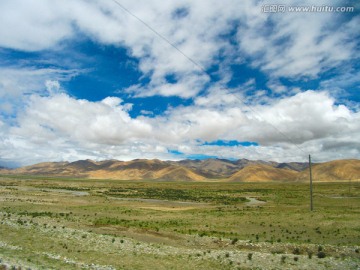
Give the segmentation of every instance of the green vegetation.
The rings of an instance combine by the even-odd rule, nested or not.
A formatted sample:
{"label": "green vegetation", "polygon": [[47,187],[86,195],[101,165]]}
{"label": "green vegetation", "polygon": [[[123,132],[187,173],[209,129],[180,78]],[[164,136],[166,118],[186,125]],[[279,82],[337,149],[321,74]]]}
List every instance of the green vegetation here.
{"label": "green vegetation", "polygon": [[145,182],[27,177],[5,177],[0,177],[0,260],[23,268],[64,269],[90,268],[107,269],[185,269],[239,269],[265,268],[270,266],[296,269],[296,265],[307,264],[309,269],[355,269],[359,263],[360,227],[360,183],[353,182],[349,189],[349,183],[316,183],[314,187],[314,212],[309,211],[308,185],[300,183],[237,183]]}
{"label": "green vegetation", "polygon": [[143,188],[136,187],[120,188],[112,188],[107,191],[103,193],[110,196],[116,196],[130,198],[142,198],[155,199],[166,200],[183,201],[204,202],[208,202],[226,204],[235,204],[241,202],[245,202],[248,200],[246,198],[239,196],[239,190],[208,190],[204,189],[198,190],[191,189],[169,188],[166,186],[162,187],[154,188],[151,187]]}

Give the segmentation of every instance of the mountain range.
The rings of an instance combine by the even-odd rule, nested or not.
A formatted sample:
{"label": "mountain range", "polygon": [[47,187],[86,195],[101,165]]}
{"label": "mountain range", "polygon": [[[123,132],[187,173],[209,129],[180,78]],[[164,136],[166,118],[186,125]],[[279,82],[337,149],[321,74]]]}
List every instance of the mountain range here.
{"label": "mountain range", "polygon": [[[15,169],[0,169],[0,174],[23,175],[34,175],[68,177],[77,177],[95,179],[143,180],[180,181],[220,181],[243,182],[280,181],[307,181],[309,177],[308,163],[295,162],[283,163],[268,161],[258,161],[243,159],[233,161],[224,159],[214,159],[169,161],[137,159],[130,161],[108,160],[103,161],[83,160],[72,162],[46,162]],[[312,169],[314,181],[325,181],[360,180],[360,160],[354,159],[347,160],[338,160],[321,163],[313,164]]]}

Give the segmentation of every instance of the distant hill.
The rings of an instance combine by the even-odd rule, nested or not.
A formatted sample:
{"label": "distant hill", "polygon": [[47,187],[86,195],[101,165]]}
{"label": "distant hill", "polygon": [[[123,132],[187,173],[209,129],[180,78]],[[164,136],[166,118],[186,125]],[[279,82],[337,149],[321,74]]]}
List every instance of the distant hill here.
{"label": "distant hill", "polygon": [[[348,160],[338,160],[317,164],[312,167],[312,173],[314,181],[328,181],[351,180],[360,180],[360,160],[352,159]],[[298,180],[304,180],[309,179],[309,171],[301,171],[298,176]]]}
{"label": "distant hill", "polygon": [[286,163],[280,163],[276,164],[275,168],[281,168],[294,170],[299,172],[300,171],[304,170],[308,168],[308,163],[294,162],[290,162]]}
{"label": "distant hill", "polygon": [[138,180],[145,180],[150,179],[154,180],[179,181],[201,181],[207,179],[202,176],[197,174],[189,169],[181,166],[173,165],[168,162],[157,160],[132,160],[134,161],[122,162],[123,161],[112,162],[109,167],[102,166],[98,169],[94,169],[87,171],[89,178],[106,179]]}
{"label": "distant hill", "polygon": [[207,178],[226,178],[228,177],[240,169],[241,167],[231,161],[222,159],[206,159],[204,160],[184,160],[172,163],[188,168],[192,170],[197,173]]}
{"label": "distant hill", "polygon": [[245,167],[231,176],[228,181],[249,182],[259,182],[276,181],[295,180],[298,173],[296,171],[288,169],[276,168],[268,165],[259,164],[250,165]]}
{"label": "distant hill", "polygon": [[[33,165],[19,168],[11,170],[14,174],[22,174],[39,175],[43,175],[44,173],[47,175],[55,175],[59,174],[60,175],[65,173],[65,167],[70,163],[66,162],[43,162],[45,163],[40,163]],[[70,174],[76,174],[76,170],[71,170],[73,171],[69,171]],[[70,169],[71,168],[67,168],[66,171]]]}
{"label": "distant hill", "polygon": [[[171,161],[137,159],[130,161],[108,160],[103,161],[83,160],[72,162],[47,162],[19,168],[15,169],[0,169],[0,174],[39,175],[48,176],[77,177],[99,179],[142,180],[175,181],[214,181],[219,180],[223,181],[242,182],[283,181],[308,181],[309,176],[307,163],[300,163],[296,162],[282,163],[267,161],[242,159],[233,161],[222,159],[191,160]],[[340,160],[327,162],[323,163],[313,164],[313,177],[314,181],[339,181],[352,179],[353,180],[360,179],[360,160],[351,159],[353,160]]]}
{"label": "distant hill", "polygon": [[197,174],[189,169],[179,166],[170,166],[170,167],[163,169],[156,174],[155,173],[153,178],[148,177],[151,179],[161,180],[168,181],[202,181],[206,180],[206,178],[202,176]]}

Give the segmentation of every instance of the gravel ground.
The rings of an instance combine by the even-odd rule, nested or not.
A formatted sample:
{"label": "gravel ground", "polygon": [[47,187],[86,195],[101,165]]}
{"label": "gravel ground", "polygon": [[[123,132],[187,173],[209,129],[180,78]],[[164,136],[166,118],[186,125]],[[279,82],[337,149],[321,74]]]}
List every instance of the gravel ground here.
{"label": "gravel ground", "polygon": [[[360,269],[360,260],[354,250],[359,247],[323,246],[327,253],[326,258],[318,258],[315,253],[310,259],[305,250],[317,248],[315,245],[298,245],[282,243],[251,243],[239,240],[233,245],[229,239],[222,239],[189,235],[184,236],[189,244],[188,246],[175,246],[142,242],[130,238],[107,235],[62,226],[58,222],[55,229],[50,220],[45,217],[35,218],[36,222],[30,223],[30,217],[18,216],[14,214],[9,217],[5,217],[5,213],[0,213],[2,225],[17,230],[23,230],[49,236],[54,239],[61,239],[65,241],[74,241],[81,242],[82,249],[120,257],[130,254],[136,254],[133,256],[156,255],[160,260],[169,256],[181,256],[188,259],[189,268],[184,265],[184,269],[191,269],[191,261],[198,261],[211,260],[219,262],[228,269],[325,269]],[[7,269],[38,269],[39,266],[4,255],[1,251],[20,251],[24,248],[0,239],[0,267]],[[40,255],[63,262],[75,269],[117,269],[111,265],[98,265],[80,261],[74,253],[66,256],[55,254],[50,251],[44,252],[35,251]],[[296,247],[301,251],[298,256],[291,253]],[[19,224],[19,218],[27,223]],[[41,225],[47,223],[47,228]],[[214,249],[214,243],[219,247]]]}

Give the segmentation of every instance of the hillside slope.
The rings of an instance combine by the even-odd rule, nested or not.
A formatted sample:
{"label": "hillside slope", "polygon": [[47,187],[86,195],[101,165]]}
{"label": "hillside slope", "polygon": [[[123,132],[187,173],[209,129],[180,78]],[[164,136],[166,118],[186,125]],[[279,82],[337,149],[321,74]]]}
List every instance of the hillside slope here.
{"label": "hillside slope", "polygon": [[242,169],[228,178],[229,181],[244,182],[260,182],[275,181],[294,180],[298,173],[295,171],[287,169],[283,169],[275,168],[271,166],[267,165],[260,164],[258,165],[250,165]]}
{"label": "hillside slope", "polygon": [[[328,181],[351,180],[360,180],[360,160],[350,159],[352,160],[338,160],[317,164],[312,166],[312,175],[314,181]],[[309,179],[309,174],[308,170],[303,170],[305,171],[300,172],[297,179],[301,181]]]}

